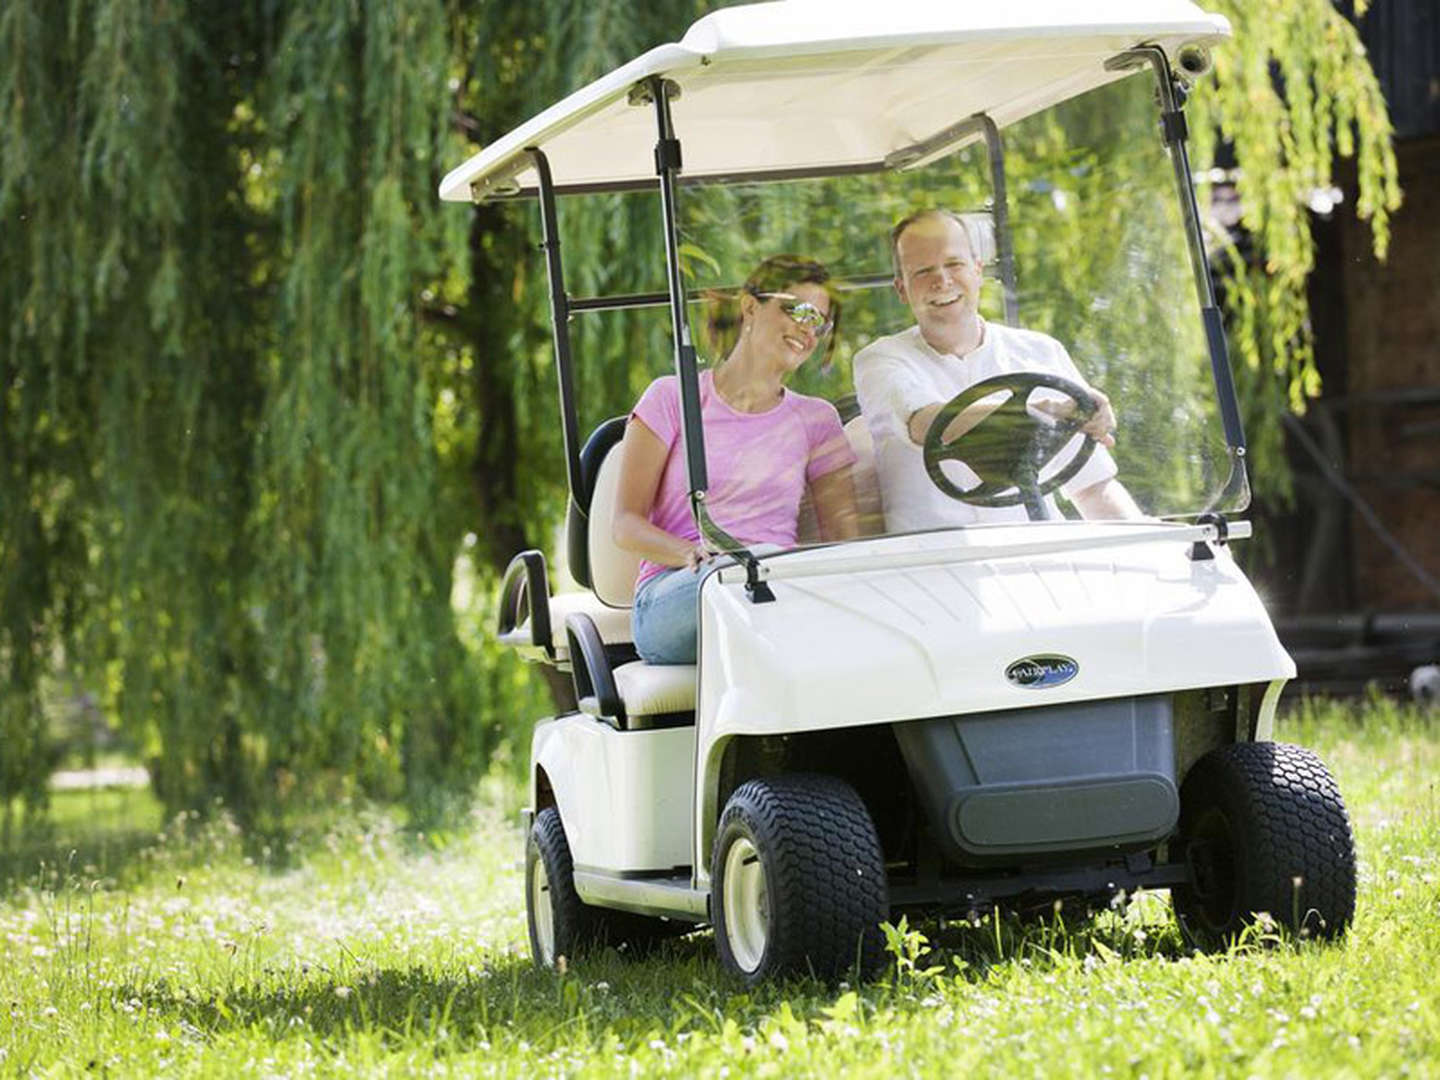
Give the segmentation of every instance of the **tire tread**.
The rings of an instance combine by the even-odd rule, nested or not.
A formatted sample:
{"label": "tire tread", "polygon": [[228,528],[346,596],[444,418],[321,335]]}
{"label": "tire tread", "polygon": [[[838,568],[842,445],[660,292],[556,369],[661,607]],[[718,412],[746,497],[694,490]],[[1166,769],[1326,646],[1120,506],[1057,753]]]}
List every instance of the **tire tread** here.
{"label": "tire tread", "polygon": [[1222,926],[1211,926],[1198,899],[1188,887],[1177,887],[1172,894],[1177,913],[1188,934],[1204,947],[1223,947],[1262,911],[1295,934],[1330,939],[1342,935],[1354,918],[1356,886],[1356,857],[1348,814],[1334,778],[1319,756],[1306,748],[1281,743],[1237,743],[1214,750],[1193,767],[1182,788],[1181,834],[1187,837],[1196,817],[1212,804],[1221,806],[1241,823],[1235,856],[1240,868],[1237,918]]}
{"label": "tire tread", "polygon": [[[729,828],[742,827],[752,833],[765,861],[772,905],[772,935],[758,971],[740,974],[752,983],[774,974],[812,974],[825,979],[837,978],[858,965],[862,976],[873,974],[883,961],[883,941],[878,924],[888,915],[888,893],[882,851],[870,814],[854,789],[839,778],[816,774],[799,774],[748,781],[733,792],[720,823],[712,879],[713,895],[720,895],[725,838]],[[729,952],[717,902],[717,942],[727,966],[740,971]]]}

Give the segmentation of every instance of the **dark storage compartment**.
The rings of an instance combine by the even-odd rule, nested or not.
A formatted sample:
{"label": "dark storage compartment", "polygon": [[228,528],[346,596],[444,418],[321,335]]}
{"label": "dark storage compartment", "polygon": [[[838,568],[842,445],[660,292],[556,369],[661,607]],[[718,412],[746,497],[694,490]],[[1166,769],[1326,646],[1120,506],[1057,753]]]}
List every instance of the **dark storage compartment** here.
{"label": "dark storage compartment", "polygon": [[1172,833],[1178,819],[1179,799],[1175,778],[1172,706],[1169,694],[913,721],[894,725],[895,734],[934,834],[949,858],[965,866],[1027,863],[1047,854],[1134,850],[1152,845]]}

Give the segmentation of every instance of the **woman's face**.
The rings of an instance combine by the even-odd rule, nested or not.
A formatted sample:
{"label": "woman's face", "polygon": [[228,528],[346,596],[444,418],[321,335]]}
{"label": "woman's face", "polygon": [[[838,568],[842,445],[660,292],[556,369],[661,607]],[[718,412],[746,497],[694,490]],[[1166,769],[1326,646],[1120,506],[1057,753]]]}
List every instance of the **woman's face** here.
{"label": "woman's face", "polygon": [[[822,286],[811,283],[792,284],[783,290],[756,296],[751,319],[752,345],[761,355],[773,360],[787,373],[797,369],[814,351],[824,333],[829,331],[831,298]],[[818,317],[823,320],[824,326],[814,325]]]}

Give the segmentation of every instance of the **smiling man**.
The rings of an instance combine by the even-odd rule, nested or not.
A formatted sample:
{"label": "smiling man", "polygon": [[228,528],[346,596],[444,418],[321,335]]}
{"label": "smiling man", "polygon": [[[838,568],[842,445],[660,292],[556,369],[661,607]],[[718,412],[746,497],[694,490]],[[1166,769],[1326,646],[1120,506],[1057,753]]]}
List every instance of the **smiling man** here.
{"label": "smiling man", "polygon": [[[1060,489],[1086,518],[1140,517],[1142,513],[1116,476],[1116,464],[1105,448],[1114,445],[1115,418],[1107,396],[1087,384],[1060,343],[1043,334],[987,322],[978,313],[983,268],[963,220],[947,211],[926,209],[897,223],[891,235],[896,291],[915,316],[915,326],[873,342],[858,353],[854,363],[855,389],[873,438],[876,466],[888,530],[899,532],[984,521],[1028,520],[1023,506],[980,509],[952,499],[937,488],[926,473],[922,449],[928,429],[947,401],[984,379],[1007,374],[1036,372],[1060,376],[1085,387],[1098,403],[1096,414],[1080,428],[1100,443],[1088,463]],[[978,424],[999,402],[969,407],[948,426],[944,438],[963,449],[964,433]],[[1070,406],[1057,401],[1037,400],[1031,408],[1059,416]],[[956,470],[962,487],[974,486],[978,479],[962,467]],[[1052,518],[1061,516],[1052,499],[1046,498]],[[1068,447],[1059,456],[1067,460],[1074,450]]]}

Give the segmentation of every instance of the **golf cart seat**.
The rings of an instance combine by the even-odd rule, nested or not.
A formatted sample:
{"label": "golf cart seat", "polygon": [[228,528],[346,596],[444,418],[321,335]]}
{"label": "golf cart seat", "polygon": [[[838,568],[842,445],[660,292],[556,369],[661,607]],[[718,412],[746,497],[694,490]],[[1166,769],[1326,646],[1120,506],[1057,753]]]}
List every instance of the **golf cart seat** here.
{"label": "golf cart seat", "polygon": [[567,517],[567,553],[572,576],[592,591],[576,595],[590,598],[564,615],[566,647],[580,710],[621,728],[646,728],[693,720],[696,692],[695,665],[651,665],[634,658],[629,614],[641,557],[616,545],[612,531],[619,486],[620,456],[617,452],[628,417],[622,415],[603,422],[588,439],[580,455],[582,501],[572,500]]}
{"label": "golf cart seat", "polygon": [[[507,570],[502,588],[497,636],[500,643],[517,649],[523,658],[566,667],[570,661],[569,641],[563,629],[570,615],[582,612],[591,618],[603,642],[608,645],[626,645],[631,639],[629,610],[609,607],[590,591],[574,591],[549,595],[547,574],[544,557],[539,551],[530,550],[515,556]],[[547,597],[537,614],[531,597]]]}
{"label": "golf cart seat", "polygon": [[[580,454],[579,501],[572,497],[566,520],[566,551],[569,573],[583,589],[551,595],[545,559],[541,551],[524,551],[511,560],[502,585],[497,635],[500,642],[518,649],[525,658],[567,666],[572,660],[571,641],[566,629],[572,615],[585,615],[602,645],[622,658],[633,656],[630,613],[634,582],[640,558],[615,546],[609,532],[618,477],[618,457],[610,454],[623,436],[626,417],[612,418],[597,427]],[[597,497],[605,510],[599,517],[590,512]]]}
{"label": "golf cart seat", "polygon": [[592,434],[580,454],[579,498],[571,500],[566,523],[566,549],[569,572],[584,590],[551,595],[544,555],[531,549],[516,556],[507,569],[501,591],[498,639],[518,649],[525,658],[571,668],[580,710],[621,728],[653,727],[678,720],[692,722],[695,699],[695,666],[652,666],[635,659],[629,615],[640,557],[615,545],[611,532],[618,486],[619,460],[617,449],[628,418],[621,416],[605,421]]}
{"label": "golf cart seat", "polygon": [[[629,614],[640,557],[615,545],[612,534],[620,462],[617,450],[628,418],[621,415],[601,423],[587,441],[580,456],[582,501],[571,501],[566,526],[567,556],[571,575],[587,590],[549,595],[543,555],[531,550],[513,559],[502,592],[499,640],[536,658],[571,668],[581,710],[620,727],[653,727],[694,712],[697,674],[694,665],[651,665],[634,658]],[[857,459],[853,474],[862,536],[883,532],[883,517],[869,430],[864,418],[857,416],[844,427]],[[820,532],[808,497],[801,506],[797,532],[802,543],[818,541]],[[537,613],[530,597],[547,597]]]}

